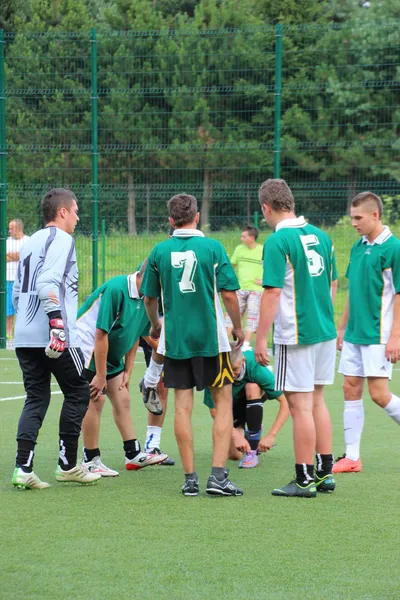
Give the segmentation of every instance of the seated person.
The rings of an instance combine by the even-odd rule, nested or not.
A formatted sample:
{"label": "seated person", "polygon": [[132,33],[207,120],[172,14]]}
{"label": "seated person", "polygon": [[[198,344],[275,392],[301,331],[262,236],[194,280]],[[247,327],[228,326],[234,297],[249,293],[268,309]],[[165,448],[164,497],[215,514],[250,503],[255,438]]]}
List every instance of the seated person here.
{"label": "seated person", "polygon": [[[276,436],[287,420],[290,414],[287,401],[283,393],[274,389],[275,381],[273,373],[266,367],[260,365],[256,360],[252,349],[242,352],[241,348],[237,349],[232,342],[232,350],[230,354],[231,362],[235,380],[232,387],[233,405],[233,417],[234,425],[229,455],[230,460],[241,460],[239,468],[252,468],[258,465],[258,453],[269,451],[274,444]],[[274,399],[280,403],[279,413],[267,434],[261,439],[263,414],[263,402]],[[210,412],[213,417],[214,405],[209,389],[204,390],[204,404],[210,408]]]}

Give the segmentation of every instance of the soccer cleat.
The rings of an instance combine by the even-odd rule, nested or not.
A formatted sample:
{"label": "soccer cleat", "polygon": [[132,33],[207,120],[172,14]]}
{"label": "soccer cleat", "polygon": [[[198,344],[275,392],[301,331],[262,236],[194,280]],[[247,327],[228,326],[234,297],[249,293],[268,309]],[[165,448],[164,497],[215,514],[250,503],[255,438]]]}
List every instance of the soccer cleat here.
{"label": "soccer cleat", "polygon": [[127,470],[138,470],[148,466],[157,464],[161,463],[167,459],[169,455],[161,453],[153,454],[140,452],[132,459],[125,458],[125,465]]}
{"label": "soccer cleat", "polygon": [[[173,466],[175,465],[175,461],[168,457],[162,462],[156,464],[160,464],[162,466]],[[148,454],[161,456],[165,456],[165,454],[158,448],[154,448],[150,450],[149,450]]]}
{"label": "soccer cleat", "polygon": [[157,391],[156,387],[147,387],[144,382],[144,378],[140,381],[139,386],[140,391],[143,397],[143,401],[147,410],[153,414],[158,415],[163,415],[163,409],[158,391]]}
{"label": "soccer cleat", "polygon": [[220,481],[214,475],[210,475],[207,482],[206,493],[212,496],[243,496],[243,490],[235,486],[228,478],[228,472],[226,469],[225,474],[226,476],[224,480]]}
{"label": "soccer cleat", "polygon": [[193,479],[187,479],[181,489],[183,495],[188,496],[198,496],[199,494],[199,483],[197,480]]}
{"label": "soccer cleat", "polygon": [[63,470],[58,464],[55,474],[56,480],[59,482],[73,482],[81,484],[92,484],[101,479],[101,475],[97,473],[90,472],[87,468],[85,463],[78,462],[78,464],[73,468],[69,470]]}
{"label": "soccer cleat", "polygon": [[318,492],[332,493],[336,487],[335,479],[331,473],[320,477],[316,473],[315,480],[315,484]]}
{"label": "soccer cleat", "polygon": [[29,473],[25,473],[20,467],[16,467],[13,473],[12,484],[18,489],[44,489],[50,487],[49,483],[41,481],[37,475],[33,471]]}
{"label": "soccer cleat", "polygon": [[252,450],[249,452],[245,453],[242,459],[239,464],[239,468],[253,468],[257,466],[259,461],[258,457],[257,452],[256,450]]}
{"label": "soccer cleat", "polygon": [[297,497],[312,498],[317,496],[317,489],[314,481],[310,481],[307,485],[303,485],[299,484],[295,479],[285,486],[272,490],[271,494],[275,496],[292,497]]}
{"label": "soccer cleat", "polygon": [[91,473],[96,473],[103,477],[115,477],[119,475],[119,472],[108,467],[102,463],[100,456],[95,456],[92,460],[84,463],[87,469]]}
{"label": "soccer cleat", "polygon": [[360,458],[357,460],[351,460],[344,455],[338,458],[332,469],[332,473],[350,473],[352,472],[356,473],[362,471],[362,464]]}

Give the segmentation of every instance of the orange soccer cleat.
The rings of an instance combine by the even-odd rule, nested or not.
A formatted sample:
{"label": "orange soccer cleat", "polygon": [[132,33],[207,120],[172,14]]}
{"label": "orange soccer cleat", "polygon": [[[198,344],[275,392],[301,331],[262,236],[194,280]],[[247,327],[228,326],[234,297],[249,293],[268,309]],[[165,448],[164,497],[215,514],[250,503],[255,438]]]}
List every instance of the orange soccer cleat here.
{"label": "orange soccer cleat", "polygon": [[357,473],[362,470],[362,464],[360,458],[356,460],[351,460],[344,455],[338,458],[332,469],[332,473],[336,474],[339,473],[353,473],[351,472]]}

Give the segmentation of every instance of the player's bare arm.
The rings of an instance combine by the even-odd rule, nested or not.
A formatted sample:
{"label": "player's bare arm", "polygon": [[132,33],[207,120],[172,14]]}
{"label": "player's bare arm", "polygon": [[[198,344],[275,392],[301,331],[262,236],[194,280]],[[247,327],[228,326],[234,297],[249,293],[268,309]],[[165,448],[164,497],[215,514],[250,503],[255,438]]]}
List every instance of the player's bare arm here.
{"label": "player's bare arm", "polygon": [[290,412],[288,403],[283,393],[277,400],[280,404],[278,414],[267,435],[262,438],[259,443],[258,448],[259,452],[265,452],[271,449],[275,442],[276,437],[290,416]]}
{"label": "player's bare arm", "polygon": [[16,252],[10,252],[6,254],[6,262],[11,262],[18,261],[19,259],[20,254],[17,250]]}
{"label": "player's bare arm", "polygon": [[347,295],[344,312],[340,321],[338,329],[337,344],[337,348],[340,352],[342,350],[344,335],[349,315],[349,299]]}
{"label": "player's bare arm", "polygon": [[153,298],[146,296],[144,298],[144,302],[147,314],[151,323],[150,337],[154,340],[158,340],[160,336],[162,324],[159,318],[158,303],[157,297]]}
{"label": "player's bare arm", "polygon": [[336,281],[332,281],[331,288],[331,292],[332,304],[336,303],[335,302],[338,286],[338,280],[334,280]]}
{"label": "player's bare arm", "polygon": [[262,295],[260,310],[260,318],[256,336],[255,352],[255,356],[258,363],[265,366],[270,362],[269,359],[267,349],[267,336],[278,313],[281,293],[283,289],[279,288],[266,287]]}
{"label": "player's bare arm", "polygon": [[107,370],[107,359],[109,344],[108,337],[108,333],[102,329],[96,328],[94,353],[95,355],[96,375],[95,376],[90,384],[90,397],[92,401],[96,402],[101,396],[107,388],[107,382],[106,378]]}
{"label": "player's bare arm", "polygon": [[385,356],[389,360],[394,364],[400,360],[400,294],[396,294],[394,303],[393,322],[390,337],[386,345]]}
{"label": "player's bare arm", "polygon": [[233,326],[232,330],[232,334],[234,338],[238,343],[238,347],[242,347],[244,340],[244,333],[241,326],[241,319],[239,306],[237,296],[235,291],[225,290],[221,290],[221,294],[225,307],[232,322]]}
{"label": "player's bare arm", "polygon": [[124,368],[123,377],[120,387],[119,385],[119,390],[121,390],[125,387],[129,390],[130,379],[137,351],[139,345],[139,341],[138,339],[129,352],[125,355]]}

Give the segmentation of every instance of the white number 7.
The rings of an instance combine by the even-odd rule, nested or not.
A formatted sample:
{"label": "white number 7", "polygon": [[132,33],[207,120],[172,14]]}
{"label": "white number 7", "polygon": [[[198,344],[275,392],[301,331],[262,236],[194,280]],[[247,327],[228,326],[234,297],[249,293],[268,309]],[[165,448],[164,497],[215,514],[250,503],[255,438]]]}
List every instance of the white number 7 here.
{"label": "white number 7", "polygon": [[171,252],[171,263],[174,268],[183,268],[183,272],[181,280],[179,284],[180,291],[183,293],[196,292],[196,287],[193,280],[197,265],[197,258],[194,252],[190,250],[185,252]]}

